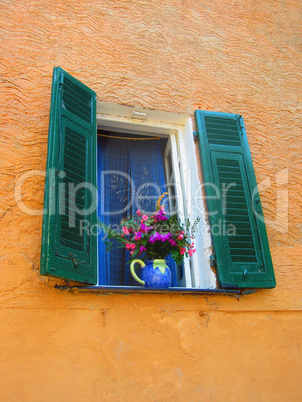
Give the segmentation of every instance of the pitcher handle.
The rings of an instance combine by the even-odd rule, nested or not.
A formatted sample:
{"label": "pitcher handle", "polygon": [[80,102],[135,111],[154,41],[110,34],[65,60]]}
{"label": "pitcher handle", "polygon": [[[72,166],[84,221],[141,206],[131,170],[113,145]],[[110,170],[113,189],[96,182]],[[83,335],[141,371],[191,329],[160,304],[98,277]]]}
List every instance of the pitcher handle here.
{"label": "pitcher handle", "polygon": [[135,272],[135,270],[134,266],[137,262],[143,269],[145,267],[145,263],[142,261],[138,259],[134,260],[133,260],[130,265],[130,271],[135,280],[139,283],[143,285],[145,285],[145,281],[141,280],[137,275]]}

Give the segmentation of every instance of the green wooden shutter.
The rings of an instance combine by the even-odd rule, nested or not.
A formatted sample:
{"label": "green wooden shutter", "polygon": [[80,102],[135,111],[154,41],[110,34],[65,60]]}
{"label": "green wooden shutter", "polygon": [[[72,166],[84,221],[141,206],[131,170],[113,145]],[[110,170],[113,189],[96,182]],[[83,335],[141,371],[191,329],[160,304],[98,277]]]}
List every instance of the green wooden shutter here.
{"label": "green wooden shutter", "polygon": [[254,171],[243,120],[239,115],[210,112],[197,110],[195,113],[202,164],[203,177],[214,251],[214,257],[220,286],[226,288],[272,288],[276,285],[265,225]]}
{"label": "green wooden shutter", "polygon": [[97,239],[95,235],[97,221],[96,208],[96,94],[91,90],[59,67],[55,67],[53,75],[48,144],[48,152],[46,173],[42,238],[41,263],[41,274],[53,276],[89,284],[97,284]]}

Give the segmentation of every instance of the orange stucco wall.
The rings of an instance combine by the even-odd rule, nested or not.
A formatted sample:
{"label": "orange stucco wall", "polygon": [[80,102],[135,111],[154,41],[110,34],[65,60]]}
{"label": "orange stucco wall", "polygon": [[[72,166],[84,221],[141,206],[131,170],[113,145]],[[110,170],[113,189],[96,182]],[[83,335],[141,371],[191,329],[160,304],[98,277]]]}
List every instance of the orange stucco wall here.
{"label": "orange stucco wall", "polygon": [[[150,401],[188,400],[231,401],[297,401],[302,399],[301,384],[302,275],[301,146],[301,2],[297,0],[216,0],[165,0],[102,0],[96,1],[64,0],[0,0],[0,72],[1,76],[0,197],[0,401],[130,401],[134,399]],[[262,196],[265,217],[269,221],[268,232],[278,287],[237,299],[223,296],[163,295],[112,295],[78,294],[53,289],[60,281],[39,276],[39,266],[42,216],[26,214],[17,204],[14,188],[25,173],[45,170],[52,69],[57,64],[96,91],[100,100],[172,112],[192,114],[197,108],[222,112],[241,113],[244,117],[258,182],[267,187]],[[44,179],[40,174],[24,181],[21,194],[24,206],[41,210],[43,205]]]}

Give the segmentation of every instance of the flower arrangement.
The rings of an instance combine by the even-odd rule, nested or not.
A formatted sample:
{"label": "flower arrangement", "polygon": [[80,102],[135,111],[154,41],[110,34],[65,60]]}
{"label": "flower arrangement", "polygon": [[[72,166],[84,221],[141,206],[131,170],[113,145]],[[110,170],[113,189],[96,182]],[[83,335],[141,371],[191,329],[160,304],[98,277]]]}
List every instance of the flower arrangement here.
{"label": "flower arrangement", "polygon": [[131,261],[138,256],[144,260],[159,259],[163,259],[170,254],[177,264],[183,262],[184,256],[191,257],[196,250],[194,246],[193,237],[199,219],[197,219],[191,227],[188,219],[184,228],[180,223],[176,215],[168,216],[164,210],[164,207],[159,204],[165,193],[159,199],[157,203],[157,209],[152,215],[144,215],[140,210],[136,211],[137,218],[125,219],[122,220],[119,230],[114,230],[109,227],[102,226],[106,231],[108,236],[106,242],[108,251],[112,248],[112,244],[111,239],[115,239],[120,243],[120,247],[124,247],[130,251]]}

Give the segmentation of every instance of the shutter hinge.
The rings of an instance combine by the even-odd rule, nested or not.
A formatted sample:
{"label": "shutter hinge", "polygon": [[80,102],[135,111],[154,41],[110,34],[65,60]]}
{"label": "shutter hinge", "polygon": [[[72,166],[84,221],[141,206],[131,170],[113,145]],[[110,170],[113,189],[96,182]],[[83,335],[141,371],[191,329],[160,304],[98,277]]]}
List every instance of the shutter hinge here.
{"label": "shutter hinge", "polygon": [[239,125],[241,133],[241,136],[243,136],[244,132],[244,128],[243,119],[241,115],[239,115]]}
{"label": "shutter hinge", "polygon": [[247,295],[251,294],[256,293],[256,290],[245,290],[241,292],[241,295]]}
{"label": "shutter hinge", "polygon": [[210,258],[210,266],[212,267],[216,267],[216,256],[215,255],[211,255]]}
{"label": "shutter hinge", "polygon": [[61,71],[60,76],[58,88],[60,93],[60,96],[62,96],[63,85],[64,77],[62,72]]}
{"label": "shutter hinge", "polygon": [[61,87],[63,85],[64,77],[63,73],[61,70],[60,75],[59,86]]}
{"label": "shutter hinge", "polygon": [[194,130],[193,135],[194,142],[197,142],[198,138],[198,134],[196,130],[195,132]]}
{"label": "shutter hinge", "polygon": [[74,257],[72,253],[69,253],[69,257],[72,261],[74,265],[74,268],[77,268],[77,266],[79,263]]}

